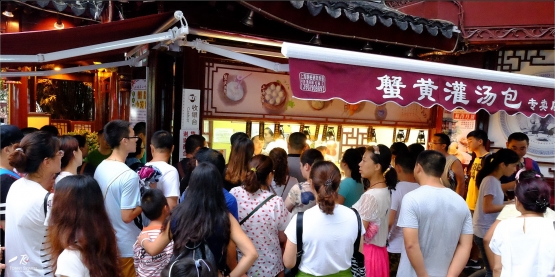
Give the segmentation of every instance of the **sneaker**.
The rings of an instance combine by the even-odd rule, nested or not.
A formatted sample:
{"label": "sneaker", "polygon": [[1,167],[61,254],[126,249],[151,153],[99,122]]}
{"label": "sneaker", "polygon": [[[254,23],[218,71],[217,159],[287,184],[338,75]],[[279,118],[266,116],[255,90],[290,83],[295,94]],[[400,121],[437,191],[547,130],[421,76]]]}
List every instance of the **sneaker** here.
{"label": "sneaker", "polygon": [[468,262],[465,267],[466,268],[477,269],[481,269],[481,264],[477,261],[475,261],[471,259],[470,258]]}

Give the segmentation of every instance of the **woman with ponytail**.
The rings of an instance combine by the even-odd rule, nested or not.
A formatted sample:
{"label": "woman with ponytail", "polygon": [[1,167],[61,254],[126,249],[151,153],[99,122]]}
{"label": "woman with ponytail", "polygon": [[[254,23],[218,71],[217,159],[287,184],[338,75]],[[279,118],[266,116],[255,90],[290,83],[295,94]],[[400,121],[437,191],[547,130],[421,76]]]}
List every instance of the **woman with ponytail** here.
{"label": "woman with ponytail", "polygon": [[364,192],[364,187],[360,173],[359,164],[362,160],[362,155],[355,149],[349,149],[344,152],[340,164],[340,169],[344,172],[345,178],[341,181],[337,199],[337,203],[344,205],[349,208],[359,200],[361,196]]}
{"label": "woman with ponytail", "polygon": [[485,158],[483,167],[478,173],[476,179],[479,189],[477,202],[475,211],[473,215],[474,241],[480,250],[483,258],[486,270],[486,277],[493,276],[492,270],[488,261],[483,244],[483,239],[488,230],[495,221],[497,217],[506,204],[513,203],[509,201],[504,202],[504,194],[501,185],[500,178],[504,176],[511,176],[516,170],[517,165],[520,159],[518,155],[513,150],[507,149],[501,149]]}
{"label": "woman with ponytail", "polygon": [[390,167],[391,159],[391,152],[387,146],[380,144],[367,148],[359,165],[362,178],[366,179],[365,192],[358,201],[352,206],[360,213],[366,232],[364,238],[364,248],[365,264],[367,276],[380,277],[389,277],[389,259],[386,244],[388,233],[388,227],[389,209],[391,206],[391,194],[390,190],[394,190],[397,182],[397,175],[394,169]]}
{"label": "woman with ponytail", "polygon": [[521,216],[503,219],[487,233],[494,232],[489,245],[494,254],[492,263],[494,276],[555,276],[555,223],[552,218],[547,218],[546,213],[553,193],[540,174],[532,170],[527,171],[521,170],[516,174],[515,203],[516,208]]}
{"label": "woman with ponytail", "polygon": [[[289,213],[286,208],[283,199],[271,192],[270,187],[274,178],[273,167],[273,163],[270,157],[261,154],[255,156],[250,160],[243,184],[239,187],[232,188],[230,192],[237,200],[239,211],[239,220],[241,227],[254,244],[259,257],[255,264],[248,270],[247,275],[252,276],[268,277],[283,276],[283,271],[282,254],[280,244],[285,242],[286,238],[283,232],[285,229]],[[242,252],[238,251],[239,261],[242,257]]]}
{"label": "woman with ponytail", "polygon": [[[352,276],[350,270],[354,247],[358,231],[358,220],[354,211],[342,205],[336,204],[341,177],[339,170],[336,165],[328,161],[318,161],[312,165],[308,180],[316,194],[316,201],[318,205],[304,211],[302,236],[303,240],[303,252],[297,276]],[[297,239],[296,235],[297,227],[297,214],[292,219],[285,232],[287,236],[287,242],[284,253],[284,263],[287,268],[293,268],[296,262],[297,246]],[[362,240],[357,249],[362,250]],[[361,227],[361,236],[366,232]]]}

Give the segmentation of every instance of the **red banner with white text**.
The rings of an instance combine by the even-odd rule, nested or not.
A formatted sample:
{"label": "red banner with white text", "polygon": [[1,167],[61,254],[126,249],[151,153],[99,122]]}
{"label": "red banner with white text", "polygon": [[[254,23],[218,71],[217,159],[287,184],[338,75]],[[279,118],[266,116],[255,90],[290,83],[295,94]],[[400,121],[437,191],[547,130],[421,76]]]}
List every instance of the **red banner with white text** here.
{"label": "red banner with white text", "polygon": [[510,114],[522,113],[528,117],[534,114],[544,117],[548,115],[553,115],[555,110],[554,89],[522,85],[419,73],[317,61],[289,58],[291,86],[293,96],[300,99],[323,100],[338,98],[352,104],[364,101],[369,101],[377,105],[389,102],[394,102],[401,106],[406,106],[414,102],[428,108],[438,104],[450,111],[459,107],[473,113],[483,109],[492,114],[502,110]]}

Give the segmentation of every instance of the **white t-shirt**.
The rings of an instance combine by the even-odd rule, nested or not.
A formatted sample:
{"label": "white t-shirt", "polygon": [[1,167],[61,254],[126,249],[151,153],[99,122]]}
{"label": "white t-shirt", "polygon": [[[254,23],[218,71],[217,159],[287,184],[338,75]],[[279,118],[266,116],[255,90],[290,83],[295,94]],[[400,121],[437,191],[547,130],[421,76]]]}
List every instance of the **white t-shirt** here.
{"label": "white t-shirt", "polygon": [[[400,215],[398,221],[398,227],[407,228],[419,229],[418,238],[426,269],[430,277],[442,277],[446,276],[460,238],[461,234],[473,234],[471,214],[464,199],[450,188],[443,187],[441,188],[423,185],[421,187],[408,193],[403,197]],[[416,273],[409,260],[405,248],[403,247],[399,266],[397,276],[410,277],[416,277]]]}
{"label": "white t-shirt", "polygon": [[154,166],[159,169],[162,175],[157,183],[156,188],[161,190],[165,197],[179,197],[180,181],[178,172],[176,168],[163,161],[152,162],[146,163],[147,167],[149,165]]}
{"label": "white t-shirt", "polygon": [[[350,268],[354,249],[354,244],[357,237],[358,228],[357,217],[353,210],[342,205],[336,204],[332,215],[327,215],[320,210],[319,206],[315,206],[305,211],[303,217],[303,230],[302,235],[304,252],[299,267],[300,271],[317,276],[321,276],[333,274]],[[286,229],[285,233],[289,241],[297,244],[296,230],[297,222],[297,215],[295,215]],[[361,221],[361,240],[365,233],[364,226]]]}
{"label": "white t-shirt", "polygon": [[126,223],[122,220],[121,214],[121,210],[126,209],[133,209],[140,205],[139,176],[124,163],[110,160],[103,160],[96,169],[94,176],[100,187],[105,198],[105,207],[111,222],[116,232],[116,237],[118,249],[120,253],[120,257],[128,258],[133,257],[133,246],[141,230],[137,227],[133,221]]}
{"label": "white t-shirt", "polygon": [[66,177],[69,176],[74,175],[71,172],[63,171],[61,172],[60,172],[58,176],[57,176],[55,180],[55,184],[56,184],[61,180]]}
{"label": "white t-shirt", "polygon": [[284,201],[285,201],[289,193],[289,192],[294,185],[298,183],[298,181],[295,177],[289,176],[285,178],[287,179],[285,180],[289,179],[286,185],[278,186],[274,183],[276,182],[272,180],[271,186],[273,190],[276,194],[277,196],[281,196]]}
{"label": "white t-shirt", "polygon": [[546,276],[551,277],[555,276],[555,229],[554,222],[549,219],[541,217],[530,217],[520,218],[511,218],[503,220],[497,225],[489,245],[493,253],[500,256],[502,265],[501,277],[540,276]]}
{"label": "white t-shirt", "polygon": [[13,183],[8,193],[6,201],[6,213],[5,220],[6,224],[5,237],[5,246],[6,276],[14,277],[33,276],[52,276],[50,264],[48,262],[50,259],[48,252],[49,245],[45,244],[47,228],[44,224],[46,218],[44,210],[44,202],[47,192],[40,184],[25,178],[20,178]]}
{"label": "white t-shirt", "polygon": [[387,246],[386,245],[388,234],[388,228],[389,210],[391,206],[391,196],[388,188],[368,189],[352,207],[358,211],[363,221],[369,222],[364,239],[364,244],[372,244],[381,247]]}
{"label": "white t-shirt", "polygon": [[73,250],[65,249],[59,256],[57,262],[57,268],[55,274],[56,277],[64,276],[73,277],[89,277],[90,275],[89,269],[84,265],[81,259],[81,253],[77,250]]}
{"label": "white t-shirt", "polygon": [[389,245],[387,249],[389,253],[401,253],[404,246],[403,235],[402,228],[398,227],[397,224],[401,208],[402,200],[405,194],[419,188],[420,187],[418,183],[414,183],[402,181],[397,184],[395,190],[392,191],[391,198],[391,210],[397,211],[394,220],[391,231],[389,232],[389,236],[388,241]]}

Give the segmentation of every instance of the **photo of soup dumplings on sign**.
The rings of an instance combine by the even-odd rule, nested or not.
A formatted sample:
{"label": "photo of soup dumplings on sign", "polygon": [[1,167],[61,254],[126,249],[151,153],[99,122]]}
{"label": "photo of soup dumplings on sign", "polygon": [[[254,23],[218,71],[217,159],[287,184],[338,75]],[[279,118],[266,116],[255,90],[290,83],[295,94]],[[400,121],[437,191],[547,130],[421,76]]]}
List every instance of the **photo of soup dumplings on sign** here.
{"label": "photo of soup dumplings on sign", "polygon": [[285,88],[281,83],[277,82],[273,82],[266,84],[262,85],[261,90],[261,101],[263,106],[271,110],[279,110],[284,108],[288,94]]}

